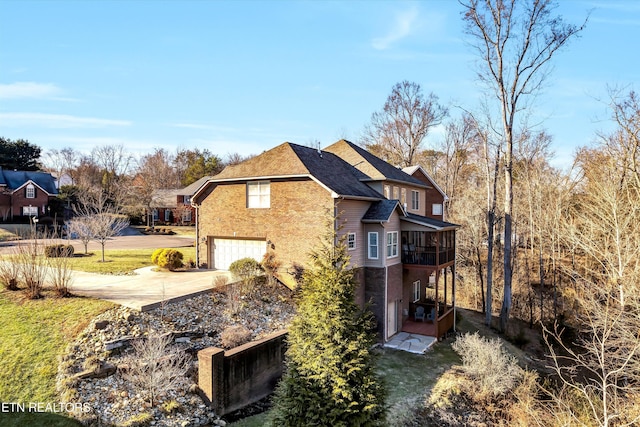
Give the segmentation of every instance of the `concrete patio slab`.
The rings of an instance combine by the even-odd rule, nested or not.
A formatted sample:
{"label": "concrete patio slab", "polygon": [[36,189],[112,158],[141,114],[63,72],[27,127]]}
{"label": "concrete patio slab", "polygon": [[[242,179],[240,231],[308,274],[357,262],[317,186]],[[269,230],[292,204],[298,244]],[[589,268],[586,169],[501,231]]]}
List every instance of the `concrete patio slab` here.
{"label": "concrete patio slab", "polygon": [[431,348],[435,343],[437,341],[435,337],[421,335],[404,332],[400,332],[392,337],[392,339],[385,343],[383,347],[387,348],[396,349],[418,354],[423,354]]}

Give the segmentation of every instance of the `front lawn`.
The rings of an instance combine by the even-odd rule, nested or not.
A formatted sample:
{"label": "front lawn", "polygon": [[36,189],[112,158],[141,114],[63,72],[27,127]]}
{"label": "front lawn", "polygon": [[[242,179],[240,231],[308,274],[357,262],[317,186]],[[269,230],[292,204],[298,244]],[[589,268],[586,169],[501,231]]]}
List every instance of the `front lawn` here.
{"label": "front lawn", "polygon": [[[37,300],[23,299],[21,291],[11,291],[1,290],[0,295],[0,360],[2,368],[0,372],[0,398],[1,402],[38,403],[55,403],[60,402],[55,389],[55,378],[58,367],[58,359],[63,353],[66,347],[93,317],[112,307],[113,303],[85,298],[55,298],[45,291],[45,298]],[[0,425],[23,425],[35,416],[41,421],[49,420],[53,423],[45,425],[77,425],[67,424],[64,418],[51,415],[42,416],[31,414],[2,414]]]}
{"label": "front lawn", "polygon": [[[88,254],[78,253],[71,260],[70,268],[74,270],[105,274],[125,274],[130,273],[139,268],[152,266],[151,255],[155,249],[131,249],[111,250],[107,249],[105,252],[105,262],[102,262],[101,251],[93,251]],[[195,259],[195,247],[175,248],[182,253],[184,263]]]}

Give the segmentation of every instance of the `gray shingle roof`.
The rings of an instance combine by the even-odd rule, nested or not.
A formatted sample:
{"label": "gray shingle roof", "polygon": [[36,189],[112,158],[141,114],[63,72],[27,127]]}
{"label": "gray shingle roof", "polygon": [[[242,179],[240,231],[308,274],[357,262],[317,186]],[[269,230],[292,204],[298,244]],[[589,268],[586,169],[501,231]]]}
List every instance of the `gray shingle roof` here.
{"label": "gray shingle roof", "polygon": [[345,140],[341,140],[324,149],[334,153],[347,161],[367,175],[370,180],[389,180],[408,183],[420,187],[425,187],[424,183],[403,171],[403,170],[392,165],[353,143]]}
{"label": "gray shingle roof", "polygon": [[23,186],[26,182],[31,181],[49,194],[54,195],[58,194],[55,184],[55,180],[50,173],[31,171],[17,171],[7,170],[0,168],[0,185],[4,185],[8,190],[15,190]]}
{"label": "gray shingle roof", "polygon": [[361,180],[367,177],[335,154],[291,143],[286,142],[244,162],[224,169],[221,173],[212,178],[210,182],[277,177],[311,176],[323,185],[340,196],[379,199],[383,197]]}
{"label": "gray shingle roof", "polygon": [[402,219],[422,224],[438,230],[443,229],[456,229],[461,227],[460,225],[423,216],[410,213],[406,213],[408,214]]}
{"label": "gray shingle roof", "polygon": [[372,203],[362,219],[363,222],[385,222],[389,220],[392,214],[399,204],[398,200],[388,200],[385,199]]}

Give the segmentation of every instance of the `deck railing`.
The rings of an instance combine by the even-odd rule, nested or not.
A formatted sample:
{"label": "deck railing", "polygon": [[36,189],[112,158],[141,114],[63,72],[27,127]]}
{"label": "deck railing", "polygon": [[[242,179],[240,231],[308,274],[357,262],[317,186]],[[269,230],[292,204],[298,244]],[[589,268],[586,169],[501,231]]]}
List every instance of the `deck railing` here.
{"label": "deck railing", "polygon": [[[453,261],[455,258],[455,249],[450,249],[437,251],[435,247],[415,247],[412,245],[402,245],[402,262],[405,264],[424,265],[429,266],[435,266],[437,261],[441,265]],[[437,253],[439,257],[435,257]]]}

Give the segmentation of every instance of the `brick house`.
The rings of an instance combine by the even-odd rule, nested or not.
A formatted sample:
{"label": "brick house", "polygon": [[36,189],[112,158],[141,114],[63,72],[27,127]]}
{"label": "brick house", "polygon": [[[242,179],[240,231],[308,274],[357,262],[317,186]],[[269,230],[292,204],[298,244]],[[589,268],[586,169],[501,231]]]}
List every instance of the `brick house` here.
{"label": "brick house", "polygon": [[202,185],[192,198],[198,217],[196,226],[197,262],[200,267],[226,270],[234,260],[250,256],[260,261],[267,250],[271,250],[282,264],[280,279],[286,284],[294,286],[293,274],[307,264],[309,253],[325,230],[328,217],[337,216],[335,225],[346,238],[348,252],[359,283],[356,298],[359,305],[372,300],[372,309],[378,321],[380,338],[384,341],[401,331],[406,323],[411,322],[420,307],[433,316],[431,334],[439,338],[454,326],[455,274],[455,232],[458,226],[444,221],[442,207],[446,197],[421,168],[410,170],[412,175],[387,163],[363,149],[343,139],[321,151],[287,142],[237,165],[228,167]]}
{"label": "brick house", "polygon": [[191,198],[196,191],[206,182],[211,178],[209,177],[204,177],[181,189],[161,189],[153,191],[151,205],[152,210],[151,212],[153,224],[158,225],[194,225],[196,222],[195,214],[196,215],[195,209],[191,204]]}
{"label": "brick house", "polygon": [[0,218],[4,221],[9,221],[24,220],[49,214],[49,206],[50,200],[58,195],[58,191],[56,187],[55,179],[51,174],[43,172],[6,170],[0,167]]}

